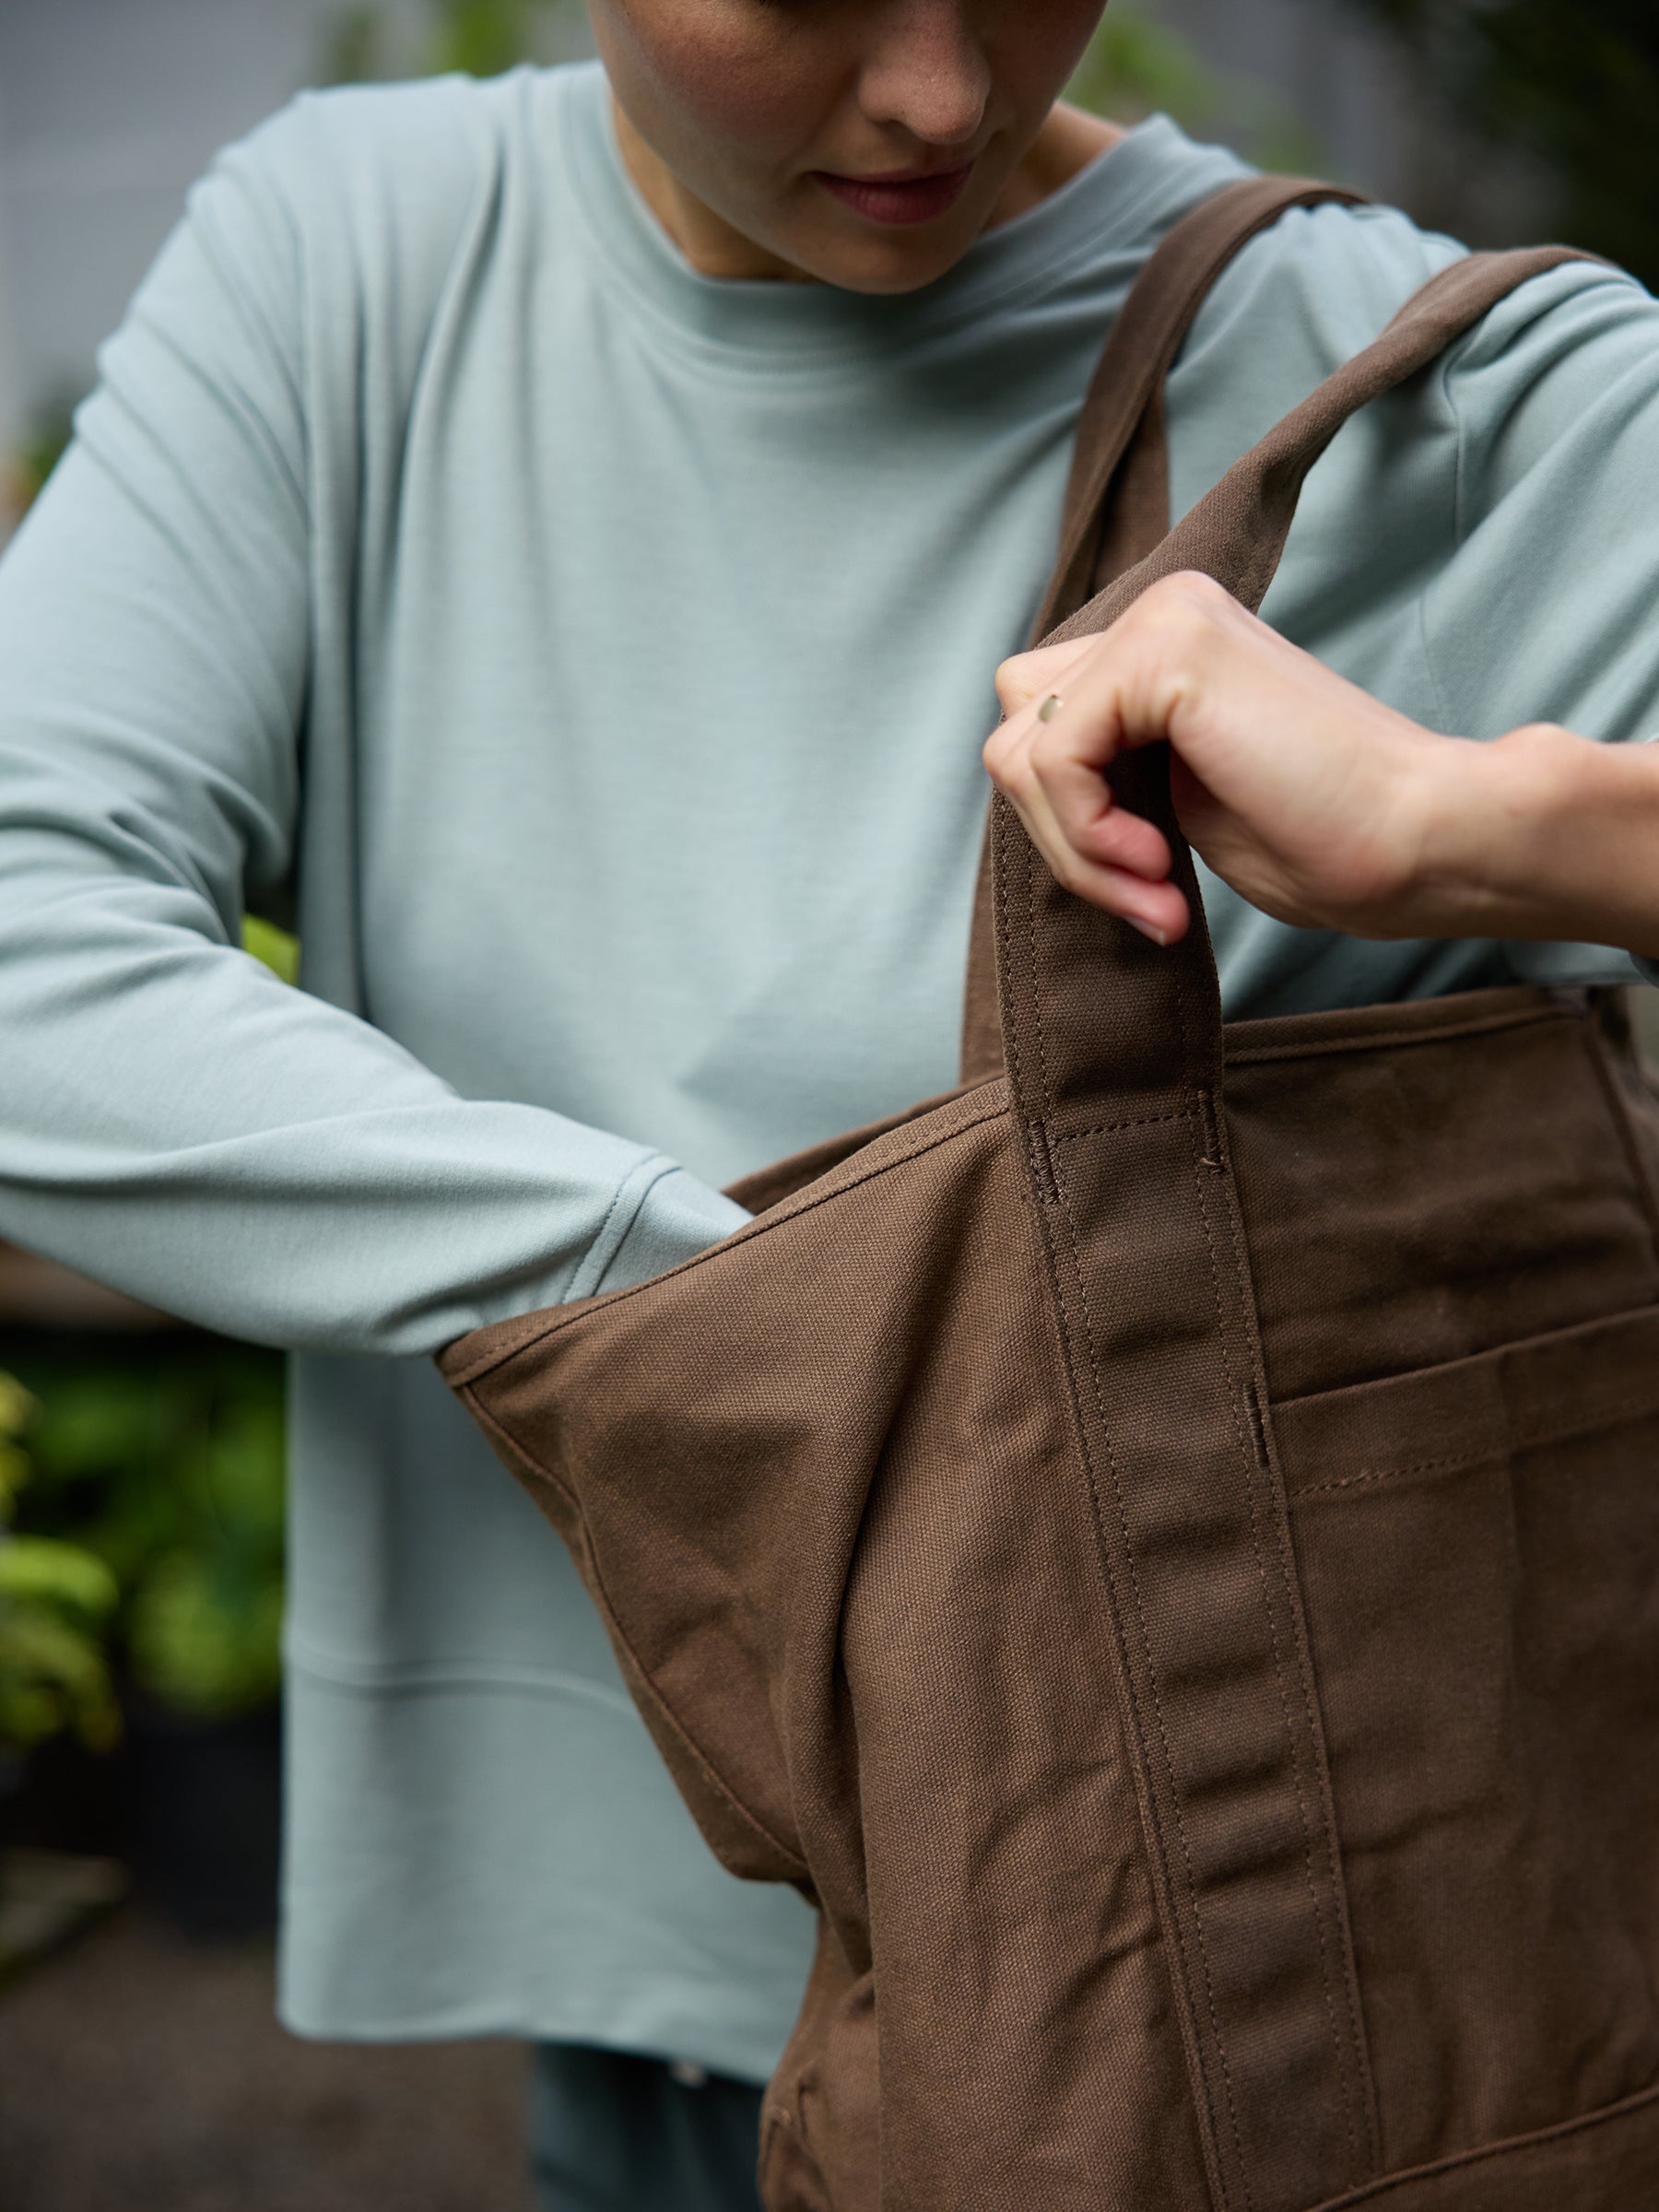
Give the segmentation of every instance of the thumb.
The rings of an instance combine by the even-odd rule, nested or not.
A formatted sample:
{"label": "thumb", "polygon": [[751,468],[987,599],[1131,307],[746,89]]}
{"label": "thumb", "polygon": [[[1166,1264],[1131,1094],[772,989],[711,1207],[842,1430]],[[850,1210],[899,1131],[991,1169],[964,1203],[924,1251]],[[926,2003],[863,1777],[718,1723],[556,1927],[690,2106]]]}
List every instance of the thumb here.
{"label": "thumb", "polygon": [[1098,641],[1091,637],[1023,653],[1005,660],[995,672],[995,688],[1005,714],[1008,717],[1058,688],[1067,673]]}

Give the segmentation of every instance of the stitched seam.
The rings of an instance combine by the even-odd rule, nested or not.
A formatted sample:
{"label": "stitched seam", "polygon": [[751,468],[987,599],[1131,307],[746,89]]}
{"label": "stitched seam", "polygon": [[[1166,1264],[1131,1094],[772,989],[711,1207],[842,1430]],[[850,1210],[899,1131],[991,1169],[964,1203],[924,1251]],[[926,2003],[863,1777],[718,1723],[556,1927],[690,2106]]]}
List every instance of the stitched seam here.
{"label": "stitched seam", "polygon": [[[1088,1292],[1077,1260],[1068,1211],[1066,1217],[1068,1256],[1082,1312],[1093,1395],[1106,1449],[1126,1559],[1184,1870],[1210,2021],[1222,2070],[1228,2112],[1247,2207],[1253,2201],[1226,2045],[1221,2033],[1190,1846],[1151,1649],[1144,1604],[1128,1527],[1122,1482],[1106,1414]],[[1085,1461],[1097,1515],[1100,1511],[1099,1496],[1086,1451]],[[1131,1697],[1139,1699],[1131,1681]]]}
{"label": "stitched seam", "polygon": [[[606,1296],[606,1312],[667,1280],[710,1264],[741,1242],[747,1243],[897,1169],[965,1136],[1007,1112],[1006,1104],[986,1107],[971,1118],[802,1205],[787,1214],[767,1213],[723,1240],[661,1274]],[[554,1311],[558,1316],[534,1334],[514,1342],[510,1347],[487,1354],[480,1360],[445,1378],[457,1389],[500,1367],[555,1335],[585,1320],[589,1313]]]}
{"label": "stitched seam", "polygon": [[[1215,2003],[1198,1898],[1194,1888],[1192,1907],[1211,2006],[1211,2014],[1222,2066],[1230,2122],[1237,2148],[1247,2207],[1251,2203],[1250,2175],[1243,2153],[1229,2060],[1215,2011]],[[1193,1048],[1192,1011],[1184,970],[1178,966],[1175,971],[1176,1014],[1181,1034],[1182,1063],[1183,1085],[1187,1092],[1190,1117],[1197,1112],[1201,1102],[1192,1085]],[[1198,1194],[1200,1220],[1208,1248],[1224,1372],[1228,1382],[1230,1408],[1239,1448],[1242,1453],[1246,1448],[1239,1419],[1239,1411],[1221,1321],[1219,1289],[1202,1187]],[[1098,1406],[1102,1394],[1095,1357],[1092,1322],[1089,1325],[1089,1351]],[[1182,1811],[1177,1796],[1176,1810],[1184,1857],[1189,1851]],[[1147,1663],[1159,1712],[1160,1732],[1163,1725],[1161,1705],[1149,1650]],[[1199,1159],[1194,1171],[1202,1177],[1203,1141],[1194,1138]],[[1219,1123],[1219,1107],[1213,1092],[1206,1087],[1211,1111]],[[1171,1794],[1176,1794],[1171,1760]],[[1129,1535],[1124,1522],[1124,1541],[1127,1548]],[[1087,1314],[1087,1289],[1081,1291]],[[1119,1487],[1120,1511],[1122,1514],[1122,1492]],[[1101,1419],[1104,1427],[1104,1410],[1101,1405]],[[1117,1478],[1113,1459],[1114,1484]]]}
{"label": "stitched seam", "polygon": [[[1289,1750],[1304,1845],[1304,1865],[1309,1900],[1318,1936],[1322,1984],[1329,2026],[1339,2057],[1346,2046],[1351,2052],[1357,2070],[1364,2071],[1356,2022],[1350,2018],[1346,2027],[1339,2022],[1333,1983],[1333,1961],[1325,1912],[1322,1906],[1314,1864],[1314,1829],[1320,1833],[1322,1859],[1334,1858],[1325,1820],[1311,1818],[1303,1774],[1303,1745],[1299,1745],[1285,1678],[1286,1664],[1262,1540],[1264,1514],[1258,1497],[1259,1482],[1249,1479],[1252,1540],[1274,1654],[1275,1675]],[[1361,2169],[1374,2161],[1369,2123],[1363,2136],[1353,2106],[1353,2086],[1344,2067],[1341,2087],[1345,2121],[1352,2149]],[[1250,1288],[1231,1208],[1227,1209],[1226,1223],[1241,1304],[1241,1319],[1249,1315]],[[1296,1665],[1310,1743],[1319,1741],[1319,1724],[1305,1665]],[[1194,1162],[1200,1214],[1209,1243],[1207,1189],[1202,1158]],[[1218,1323],[1221,1327],[1221,1301],[1213,1243],[1209,1250]],[[1231,1381],[1230,1363],[1222,1334],[1223,1364]],[[1277,1544],[1281,1571],[1292,1571]],[[1334,1884],[1338,1875],[1338,1865],[1329,1867]],[[1264,1455],[1265,1452],[1265,1413],[1263,1409]]]}
{"label": "stitched seam", "polygon": [[[1220,2057],[1230,2120],[1240,2164],[1246,2206],[1252,2203],[1250,2174],[1244,2155],[1229,2058],[1217,2016],[1202,1915],[1195,1886],[1193,1882],[1189,1842],[1166,1737],[1166,1757],[1169,1762],[1171,1788],[1192,1896],[1192,1909],[1218,2049]],[[1192,1010],[1185,971],[1179,965],[1175,970],[1176,1015],[1180,1031],[1183,1086],[1187,1093],[1189,1123],[1201,1103],[1192,1086],[1193,1045]],[[1088,1318],[1088,1296],[1079,1274],[1079,1289],[1088,1324],[1091,1374],[1103,1430],[1106,1426],[1102,1391],[1095,1351],[1092,1320]],[[1222,1358],[1229,1386],[1230,1406],[1239,1448],[1245,1448],[1222,1332]],[[1121,1486],[1108,1432],[1108,1449],[1117,1493],[1126,1551],[1130,1548]],[[1148,1642],[1146,1658],[1161,1733],[1164,1729],[1162,1707]],[[1210,1262],[1219,1329],[1220,1305],[1212,1245]],[[1199,1195],[1200,1220],[1208,1244],[1209,1230],[1201,1190]],[[1130,1552],[1132,1572],[1135,1576],[1138,1607],[1138,1579]],[[1211,1092],[1211,1111],[1219,1114]],[[1199,1153],[1203,1154],[1203,1143],[1194,1138]],[[1205,1171],[1200,1164],[1196,1171],[1201,1176]],[[1143,1615],[1143,1640],[1147,1636]]]}
{"label": "stitched seam", "polygon": [[[662,1155],[655,1171],[633,1202],[628,1227],[606,1258],[594,1280],[594,1293],[601,1289],[605,1274],[614,1263],[633,1224],[654,1189],[673,1170],[672,1164]],[[636,1170],[617,1187],[604,1218],[583,1258],[583,1266],[595,1250],[601,1247],[622,1206],[624,1198],[640,1170]],[[583,1267],[579,1266],[574,1279],[579,1278]]]}
{"label": "stitched seam", "polygon": [[[1253,1484],[1246,1475],[1250,1501],[1250,1545],[1261,1584],[1274,1660],[1274,1670],[1288,1741],[1299,1818],[1302,1831],[1308,1894],[1321,1949],[1321,1977],[1332,2036],[1340,2043],[1329,1983],[1329,1961],[1325,1935],[1315,1886],[1306,1795],[1283,1677],[1283,1656],[1268,1589],[1265,1564],[1262,1556]],[[1206,1173],[1201,1151],[1194,1159],[1197,1209],[1207,1253],[1221,1366],[1237,1450],[1247,1468],[1254,1460],[1241,1418],[1238,1385],[1229,1347],[1218,1266],[1203,1177]],[[1345,2119],[1355,2151],[1359,2148],[1351,2111],[1345,2110]],[[1219,1105],[1212,1108],[1219,1124]]]}
{"label": "stitched seam", "polygon": [[1586,1041],[1609,1114],[1617,1130],[1622,1152],[1640,1197],[1648,1226],[1653,1259],[1659,1267],[1659,1191],[1655,1191],[1647,1162],[1638,1144],[1626,1102],[1609,1063],[1606,1041],[1599,1022],[1591,1027]]}
{"label": "stitched seam", "polygon": [[[1197,1208],[1208,1256],[1221,1361],[1235,1438],[1246,1473],[1251,1516],[1250,1541],[1262,1586],[1274,1659],[1275,1677],[1288,1742],[1292,1776],[1304,1845],[1304,1872],[1321,1953],[1321,1978],[1330,2030],[1338,2058],[1345,2124],[1353,2153],[1362,2169],[1368,2161],[1356,2124],[1347,2068],[1340,2062],[1345,2039],[1336,2018],[1326,1929],[1312,1864],[1312,1837],[1300,1759],[1283,1677],[1284,1660],[1262,1550],[1253,1473],[1254,1456],[1244,1432],[1237,1379],[1228,1341],[1204,1163],[1206,1144],[1194,1134],[1194,1169]],[[1192,1070],[1193,1013],[1185,974],[1176,970],[1177,1015],[1181,1029],[1183,1070]],[[1217,1148],[1222,1159],[1227,1159],[1222,1101],[1218,1090],[1206,1086],[1210,1114],[1215,1121]],[[1242,1312],[1248,1312],[1248,1295],[1241,1255],[1234,1245]],[[1257,1409],[1265,1430],[1265,1409]]]}
{"label": "stitched seam", "polygon": [[1659,1391],[1617,1401],[1586,1416],[1557,1423],[1520,1428],[1480,1446],[1457,1453],[1398,1465],[1368,1469],[1351,1476],[1298,1488],[1293,1495],[1302,1497],[1407,1477],[1416,1473],[1453,1471],[1489,1463],[1514,1449],[1559,1441],[1577,1434],[1591,1433],[1623,1418],[1653,1412],[1659,1406]]}
{"label": "stitched seam", "polygon": [[1659,2088],[1649,2088],[1616,2104],[1574,2118],[1512,2142],[1479,2147],[1451,2158],[1397,2174],[1334,2201],[1324,2212],[1344,2212],[1344,2207],[1353,2207],[1355,2212],[1392,2193],[1477,2166],[1527,2156],[1547,2145],[1640,2114],[1659,2100]]}
{"label": "stitched seam", "polygon": [[750,1830],[805,1875],[810,1871],[801,1853],[777,1836],[735,1795],[659,1687],[653,1673],[645,1666],[614,1605],[593,1545],[591,1526],[582,1506],[566,1484],[524,1446],[468,1392],[466,1397],[471,1410],[483,1425],[508,1444],[512,1455],[569,1501],[587,1541],[588,1556],[593,1567],[593,1579],[604,1610],[642,1681],[649,1686],[653,1699],[718,1795]]}
{"label": "stitched seam", "polygon": [[1553,1021],[1570,1022],[1582,1018],[1574,1008],[1550,1007],[1510,1015],[1493,1015],[1430,1030],[1381,1030],[1365,1034],[1355,1032],[1335,1038],[1275,1045],[1229,1047],[1226,1056],[1229,1065],[1240,1065],[1366,1051],[1383,1046],[1428,1046],[1468,1036],[1500,1032]]}
{"label": "stitched seam", "polygon": [[[1075,1354],[1063,1312],[1057,1316],[1068,1390],[1077,1424],[1083,1469],[1089,1496],[1102,1566],[1122,1634],[1124,1618],[1117,1576],[1104,1535],[1104,1516],[1091,1453],[1088,1449],[1087,1427],[1077,1397]],[[1171,1964],[1178,1969],[1189,2014],[1194,2006],[1188,1938],[1178,1906],[1174,1914],[1174,1956]],[[1005,971],[1012,972],[1015,950],[1002,872],[998,872],[994,919],[998,944],[1004,957]],[[1018,1008],[1015,1018],[1007,1024],[1006,1044],[1011,1089],[1017,1100],[1020,1090],[1020,1060]],[[1212,2136],[1218,2130],[1212,2090],[1202,2049],[1194,2051],[1196,2079]],[[1149,1836],[1160,1865],[1164,1886],[1172,1893],[1166,1840],[1154,1799]],[[1144,1715],[1132,1665],[1124,1665],[1124,1685],[1135,1730],[1144,1747],[1147,1740]],[[1123,1525],[1122,1491],[1110,1434],[1105,1422],[1097,1371],[1094,1385],[1108,1461],[1119,1500],[1120,1522]],[[1040,1009],[1033,1012],[1037,1038],[1040,1082],[1046,1101],[1046,1070]],[[1077,1278],[1087,1325],[1088,1314],[1087,1295],[1083,1292],[1067,1216],[1061,1212],[1074,1276]],[[1058,1259],[1056,1241],[1048,1223],[1046,1207],[1038,1205],[1039,1224],[1053,1263]],[[1202,1929],[1198,1927],[1199,1946],[1208,1995],[1212,2028],[1220,2042],[1206,1959],[1203,1958]],[[1166,1773],[1172,1798],[1175,1794],[1166,1735],[1163,1742]],[[1136,1609],[1140,1613],[1143,1650],[1147,1649],[1146,1623],[1136,1586]],[[1236,2113],[1230,2111],[1234,2141],[1242,2168]],[[1136,1583],[1132,1554],[1127,1553],[1127,1528],[1124,1528],[1131,1581]],[[1091,1370],[1095,1363],[1091,1333],[1088,1347]],[[1223,2198],[1227,2194],[1225,2177],[1218,2174]],[[1030,914],[1031,933],[1034,937],[1035,917]],[[1150,1674],[1150,1653],[1147,1651],[1147,1662]],[[1181,1818],[1178,1801],[1176,1806],[1178,1826]],[[1191,1865],[1188,1859],[1188,1877],[1191,1888]],[[1230,2108],[1232,2089],[1228,2079]],[[1225,2051],[1221,2057],[1226,2077]],[[1197,1916],[1194,1905],[1193,1916],[1196,1926]],[[1159,1731],[1163,1734],[1160,1712]],[[1248,2176],[1244,2182],[1248,2197]],[[1029,886],[1029,864],[1026,872]]]}
{"label": "stitched seam", "polygon": [[[1253,2203],[1227,2049],[1219,2025],[1215,1990],[1186,1826],[1160,1695],[1115,1453],[1100,1375],[1092,1315],[1077,1253],[1070,1212],[1056,1171],[1054,1178],[1058,1215],[1065,1226],[1066,1251],[1081,1312],[1094,1401],[1118,1507],[1118,1515],[1168,1786],[1186,1880],[1188,1902],[1214,2043],[1221,2065],[1228,2115],[1247,2212]],[[1031,1006],[1041,1088],[1045,1109],[1051,1101],[1041,1008],[1038,993],[1032,989]],[[1100,1500],[1086,1441],[1082,1453],[1093,1506],[1100,1526]],[[1124,1675],[1132,1704],[1138,1708],[1141,1700],[1130,1669]],[[1211,2092],[1201,2057],[1199,2075],[1207,2105],[1211,2103]],[[1025,872],[1028,888],[1031,867],[1028,856]],[[1116,1582],[1107,1557],[1108,1581]],[[1079,1422],[1079,1437],[1086,1438],[1087,1429]]]}
{"label": "stitched seam", "polygon": [[1167,1112],[1142,1116],[1057,1133],[1052,1140],[1057,1144],[1070,1143],[1089,1136],[1176,1122],[1191,1120],[1194,1109],[1190,1102],[1186,1106]]}

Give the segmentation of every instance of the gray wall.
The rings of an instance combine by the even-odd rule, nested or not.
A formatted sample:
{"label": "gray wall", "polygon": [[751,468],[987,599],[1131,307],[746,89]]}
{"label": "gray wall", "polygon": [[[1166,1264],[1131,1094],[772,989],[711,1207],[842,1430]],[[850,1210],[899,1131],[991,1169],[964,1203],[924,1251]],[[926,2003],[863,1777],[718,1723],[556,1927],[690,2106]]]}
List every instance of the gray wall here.
{"label": "gray wall", "polygon": [[1390,40],[1337,0],[1155,0],[1146,12],[1184,34],[1216,71],[1261,80],[1278,93],[1316,138],[1326,171],[1389,200],[1409,200],[1419,150],[1409,89]]}
{"label": "gray wall", "polygon": [[[0,0],[0,441],[90,382],[94,355],[178,215],[186,189],[218,147],[242,134],[320,74],[347,0]],[[422,0],[381,0],[394,59],[414,53],[425,18]],[[552,44],[570,46],[569,28],[552,33]]]}
{"label": "gray wall", "polygon": [[245,130],[306,80],[319,48],[327,0],[0,0],[0,342],[9,331],[9,359],[0,352],[0,400],[11,427],[88,383],[93,354],[177,216],[185,188],[218,145]]}

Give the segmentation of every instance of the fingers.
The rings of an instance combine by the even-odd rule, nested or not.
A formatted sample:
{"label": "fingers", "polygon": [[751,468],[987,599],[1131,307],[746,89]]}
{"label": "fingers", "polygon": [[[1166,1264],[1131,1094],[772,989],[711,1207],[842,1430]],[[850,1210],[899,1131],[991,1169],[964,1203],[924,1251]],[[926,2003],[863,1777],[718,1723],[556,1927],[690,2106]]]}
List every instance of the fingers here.
{"label": "fingers", "polygon": [[1061,645],[1041,648],[1011,657],[997,667],[994,688],[1005,714],[1011,716],[1059,688],[1067,672],[1086,658],[1097,641],[1089,637]]}
{"label": "fingers", "polygon": [[1156,583],[1111,629],[1101,635],[1017,656],[998,670],[997,688],[1008,718],[985,747],[986,768],[1016,807],[1057,878],[1078,894],[1131,922],[1159,942],[1174,942],[1191,924],[1186,900],[1169,879],[1172,854],[1159,830],[1116,805],[1103,773],[1119,751],[1171,735],[1174,718],[1214,681],[1217,662],[1237,654],[1242,634],[1259,627],[1216,582],[1201,575],[1179,575]]}
{"label": "fingers", "polygon": [[[1123,731],[1094,669],[1078,666],[1100,641],[1087,641],[1082,653],[1070,647],[1022,656],[1008,687],[1022,701],[987,743],[984,757],[993,780],[1011,801],[1057,878],[1076,893],[1124,919],[1161,944],[1175,942],[1191,920],[1183,895],[1167,880],[1172,859],[1166,838],[1152,824],[1117,806],[1102,771],[1118,748]],[[1059,700],[1051,686],[1065,679],[1067,669],[1087,679],[1088,705]]]}

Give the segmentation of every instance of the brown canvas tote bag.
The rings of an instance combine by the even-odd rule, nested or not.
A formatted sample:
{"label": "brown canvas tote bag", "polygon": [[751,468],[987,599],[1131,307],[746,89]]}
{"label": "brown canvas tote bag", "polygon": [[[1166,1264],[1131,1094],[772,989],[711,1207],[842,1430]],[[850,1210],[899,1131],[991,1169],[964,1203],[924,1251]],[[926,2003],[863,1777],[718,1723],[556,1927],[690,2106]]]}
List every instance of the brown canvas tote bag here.
{"label": "brown canvas tote bag", "polygon": [[[578,1560],[646,1721],[712,1847],[736,1874],[797,1885],[820,1912],[818,1951],[798,2026],[767,2097],[761,2181],[771,2212],[1606,2212],[1659,2202],[1659,1117],[1616,1016],[1580,994],[1519,990],[1226,1026],[1204,928],[1168,952],[1061,890],[998,800],[960,1090],[736,1186],[759,1218],[709,1252],[639,1288],[482,1330],[449,1347],[442,1369]],[[1159,574],[1199,568],[1258,606],[1311,465],[1346,419],[1428,365],[1552,253],[1459,262],[1244,459],[1152,555],[1073,614],[1126,540],[1164,518],[1157,390],[1197,295],[1273,197],[1258,185],[1173,236],[1135,304],[1140,381],[1104,378],[1081,440],[1053,606],[1069,636],[1102,629]],[[1165,827],[1197,911],[1159,750],[1113,768],[1119,797]]]}

